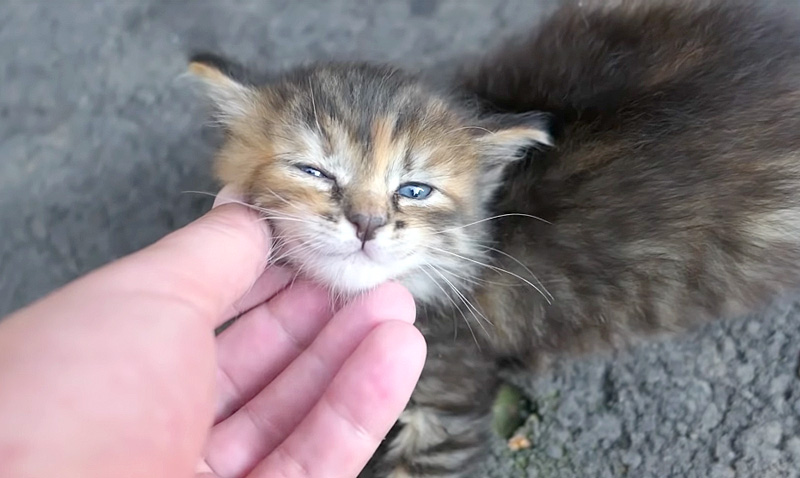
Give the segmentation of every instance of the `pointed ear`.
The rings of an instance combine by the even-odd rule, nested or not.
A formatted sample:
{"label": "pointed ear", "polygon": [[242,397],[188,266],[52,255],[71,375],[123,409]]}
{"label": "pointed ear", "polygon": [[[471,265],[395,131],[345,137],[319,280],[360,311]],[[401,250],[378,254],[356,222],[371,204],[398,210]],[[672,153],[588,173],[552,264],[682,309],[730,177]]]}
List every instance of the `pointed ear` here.
{"label": "pointed ear", "polygon": [[503,167],[513,162],[524,158],[530,149],[539,149],[553,146],[554,142],[551,132],[550,117],[545,113],[535,112],[520,114],[505,114],[493,116],[484,121],[485,134],[478,138],[485,164],[490,167]]}
{"label": "pointed ear", "polygon": [[227,126],[236,120],[245,117],[254,110],[258,96],[255,88],[245,84],[234,77],[234,72],[238,67],[223,59],[215,56],[205,54],[194,56],[190,61],[188,68],[189,73],[201,81],[209,97],[215,105],[217,111],[216,118],[223,124]]}
{"label": "pointed ear", "polygon": [[485,200],[490,200],[501,185],[504,179],[507,166],[522,160],[529,156],[531,149],[541,149],[554,146],[554,140],[551,131],[551,117],[545,113],[534,112],[522,114],[507,114],[499,115],[486,119],[483,123],[480,135],[477,139],[482,159],[481,170],[481,190]]}

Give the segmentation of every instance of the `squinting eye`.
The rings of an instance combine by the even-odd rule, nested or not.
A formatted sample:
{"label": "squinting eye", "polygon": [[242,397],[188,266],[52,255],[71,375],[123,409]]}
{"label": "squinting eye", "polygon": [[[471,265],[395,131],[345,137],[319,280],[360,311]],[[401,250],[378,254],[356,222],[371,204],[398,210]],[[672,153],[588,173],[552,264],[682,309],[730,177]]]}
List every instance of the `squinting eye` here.
{"label": "squinting eye", "polygon": [[315,168],[305,165],[298,165],[297,168],[309,175],[319,178],[326,179],[332,179],[330,176]]}
{"label": "squinting eye", "polygon": [[401,196],[412,199],[416,199],[419,200],[427,198],[432,192],[432,187],[428,185],[420,183],[409,183],[402,185],[398,188],[397,193]]}

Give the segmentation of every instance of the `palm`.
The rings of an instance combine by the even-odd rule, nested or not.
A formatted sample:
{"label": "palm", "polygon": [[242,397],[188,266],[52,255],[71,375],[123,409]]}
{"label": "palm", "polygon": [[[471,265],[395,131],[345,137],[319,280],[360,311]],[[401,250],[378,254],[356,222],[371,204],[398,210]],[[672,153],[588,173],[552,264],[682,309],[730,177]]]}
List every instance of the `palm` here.
{"label": "palm", "polygon": [[[393,286],[382,288],[366,299],[333,313],[327,293],[307,283],[299,283],[253,309],[218,337],[218,403],[214,426],[210,432],[205,454],[205,472],[221,477],[304,476],[356,476],[385,434],[385,426],[404,405],[402,401],[418,376],[424,344],[414,329],[399,321],[384,321],[390,317],[413,317],[413,302]],[[275,285],[261,282],[256,288],[269,288]]]}

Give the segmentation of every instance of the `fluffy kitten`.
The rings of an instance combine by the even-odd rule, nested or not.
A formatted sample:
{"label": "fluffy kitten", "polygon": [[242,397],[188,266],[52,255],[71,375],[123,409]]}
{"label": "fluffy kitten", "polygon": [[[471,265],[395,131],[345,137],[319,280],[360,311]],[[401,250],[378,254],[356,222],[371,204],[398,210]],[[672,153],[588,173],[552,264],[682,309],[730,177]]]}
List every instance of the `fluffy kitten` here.
{"label": "fluffy kitten", "polygon": [[276,234],[276,257],[342,294],[355,294],[392,278],[407,285],[418,301],[420,326],[429,342],[429,361],[410,404],[375,463],[380,477],[466,476],[484,444],[499,363],[511,359],[531,364],[560,353],[620,345],[640,335],[677,331],[711,318],[740,315],[800,285],[800,25],[795,14],[761,4],[727,1],[620,1],[562,7],[522,40],[514,40],[476,65],[470,65],[444,90],[392,67],[361,64],[320,65],[296,70],[259,86],[225,73],[215,61],[195,61],[190,69],[205,80],[228,135],[217,160],[219,179],[244,191],[269,219]]}

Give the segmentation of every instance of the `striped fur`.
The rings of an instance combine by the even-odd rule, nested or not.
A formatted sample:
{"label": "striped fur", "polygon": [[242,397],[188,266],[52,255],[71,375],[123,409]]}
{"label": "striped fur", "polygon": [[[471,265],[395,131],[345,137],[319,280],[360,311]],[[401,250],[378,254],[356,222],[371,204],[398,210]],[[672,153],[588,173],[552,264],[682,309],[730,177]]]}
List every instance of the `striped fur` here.
{"label": "striped fur", "polygon": [[[222,73],[223,69],[202,62],[192,68],[208,85],[229,136],[217,160],[220,180],[242,189],[273,223],[278,258],[343,295],[353,295],[388,279],[408,285],[419,305],[418,322],[430,345],[424,374],[405,413],[366,472],[385,477],[466,477],[484,449],[499,363],[511,360],[538,365],[565,355],[620,346],[640,337],[680,331],[711,319],[743,314],[797,288],[800,281],[800,27],[795,11],[782,11],[777,3],[728,0],[621,0],[568,3],[535,29],[461,71],[447,92],[391,67],[360,64],[321,65],[295,70],[269,83],[254,85]],[[350,217],[358,212],[385,222],[368,242],[359,242]],[[421,201],[398,196],[398,187],[410,181],[432,185],[435,193]],[[322,181],[303,173],[297,165],[311,165],[335,180]]]}

